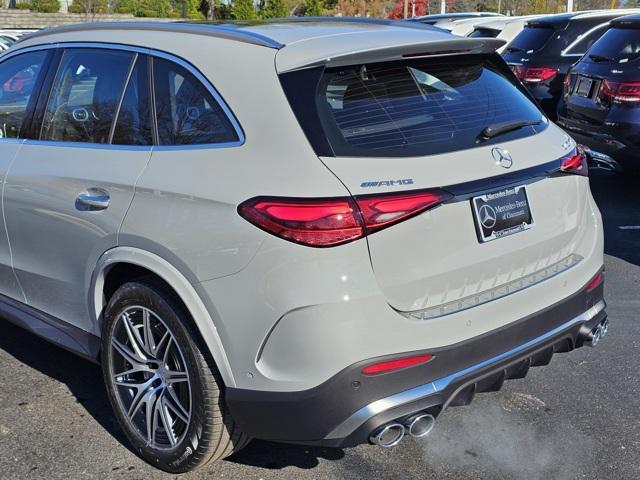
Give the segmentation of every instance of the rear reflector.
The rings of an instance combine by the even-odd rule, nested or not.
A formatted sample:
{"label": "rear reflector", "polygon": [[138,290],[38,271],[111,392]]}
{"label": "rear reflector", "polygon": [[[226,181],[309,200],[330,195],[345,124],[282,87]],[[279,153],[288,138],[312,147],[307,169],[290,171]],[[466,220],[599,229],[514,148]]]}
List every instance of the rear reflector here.
{"label": "rear reflector", "polygon": [[538,83],[549,80],[556,76],[558,72],[557,69],[550,67],[534,67],[514,66],[512,69],[517,78],[523,82],[534,83]]}
{"label": "rear reflector", "polygon": [[587,286],[586,288],[586,292],[590,292],[594,290],[603,283],[604,279],[604,272],[600,272],[597,276],[593,278]]}
{"label": "rear reflector", "polygon": [[588,160],[583,148],[581,146],[577,146],[575,150],[563,158],[560,168],[561,172],[569,174],[588,176]]}
{"label": "rear reflector", "polygon": [[600,93],[601,97],[608,99],[615,103],[630,104],[640,104],[640,82],[616,82],[608,80],[603,80]]}
{"label": "rear reflector", "polygon": [[362,369],[362,373],[365,375],[375,375],[385,373],[402,369],[428,362],[434,357],[430,354],[424,354],[420,355],[375,363]]}
{"label": "rear reflector", "polygon": [[440,190],[428,190],[356,197],[346,197],[326,199],[315,199],[271,197],[257,197],[243,202],[238,208],[239,214],[248,221],[258,227],[285,240],[312,247],[332,247],[358,239],[419,214],[451,198],[453,194]]}

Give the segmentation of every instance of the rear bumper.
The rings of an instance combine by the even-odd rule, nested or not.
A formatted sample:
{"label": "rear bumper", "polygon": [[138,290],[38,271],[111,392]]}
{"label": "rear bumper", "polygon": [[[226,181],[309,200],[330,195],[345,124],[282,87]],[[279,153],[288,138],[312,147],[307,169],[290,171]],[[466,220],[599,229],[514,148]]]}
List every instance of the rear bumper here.
{"label": "rear bumper", "polygon": [[585,145],[595,152],[601,153],[613,158],[623,168],[633,170],[640,170],[640,125],[632,125],[612,127],[584,125],[561,115],[558,115],[557,124],[563,128],[579,143]]}
{"label": "rear bumper", "polygon": [[435,359],[426,364],[378,376],[366,376],[361,373],[362,366],[384,359],[372,359],[352,365],[317,387],[299,392],[270,392],[228,388],[226,392],[226,401],[234,419],[245,432],[252,437],[266,440],[339,447],[351,446],[367,442],[371,432],[385,423],[427,410],[434,415],[441,413],[447,406],[469,404],[475,393],[499,390],[505,379],[524,377],[531,366],[546,365],[554,353],[570,351],[581,346],[580,328],[586,326],[590,329],[606,319],[602,284],[589,293],[584,289],[570,297],[544,310],[484,335],[450,346],[425,352],[435,355]]}

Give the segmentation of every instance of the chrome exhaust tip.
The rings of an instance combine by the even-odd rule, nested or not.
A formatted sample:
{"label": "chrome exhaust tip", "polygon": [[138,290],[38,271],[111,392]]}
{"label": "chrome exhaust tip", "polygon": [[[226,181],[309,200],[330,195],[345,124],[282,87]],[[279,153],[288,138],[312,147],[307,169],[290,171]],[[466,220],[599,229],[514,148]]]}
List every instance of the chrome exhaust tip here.
{"label": "chrome exhaust tip", "polygon": [[402,440],[405,434],[405,428],[401,423],[392,422],[381,427],[377,430],[373,432],[369,438],[370,442],[384,448],[390,448],[399,444]]}
{"label": "chrome exhaust tip", "polygon": [[608,333],[609,323],[608,318],[604,318],[598,325],[594,327],[590,330],[585,326],[581,328],[579,333],[584,343],[594,348],[600,341]]}
{"label": "chrome exhaust tip", "polygon": [[429,434],[435,425],[435,418],[431,414],[425,413],[421,413],[408,418],[405,422],[405,427],[408,432],[412,437],[417,438],[423,437]]}

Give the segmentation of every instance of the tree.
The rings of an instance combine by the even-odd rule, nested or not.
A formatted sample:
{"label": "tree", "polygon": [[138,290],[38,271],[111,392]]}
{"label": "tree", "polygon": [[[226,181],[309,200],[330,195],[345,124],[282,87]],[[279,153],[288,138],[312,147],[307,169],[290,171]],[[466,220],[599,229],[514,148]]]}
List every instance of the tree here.
{"label": "tree", "polygon": [[170,0],[120,0],[116,8],[116,13],[129,13],[139,17],[176,17],[180,15],[180,11],[175,9]]}
{"label": "tree", "polygon": [[325,12],[324,8],[324,4],[322,0],[304,0],[304,16],[322,16]]}
{"label": "tree", "polygon": [[261,9],[260,14],[261,17],[266,19],[273,18],[281,18],[289,16],[289,10],[285,1],[286,0],[267,0],[266,5]]}
{"label": "tree", "polygon": [[258,18],[257,13],[253,0],[234,0],[232,4],[232,15],[233,19],[238,20],[254,20]]}
{"label": "tree", "polygon": [[[23,8],[27,8],[34,12],[47,13],[55,13],[59,12],[60,8],[60,2],[57,0],[33,0],[25,5],[28,7],[20,7]],[[19,3],[18,5],[23,5]]]}
{"label": "tree", "polygon": [[107,0],[75,0],[70,6],[69,4],[68,10],[70,13],[99,14],[108,13],[109,7]]}

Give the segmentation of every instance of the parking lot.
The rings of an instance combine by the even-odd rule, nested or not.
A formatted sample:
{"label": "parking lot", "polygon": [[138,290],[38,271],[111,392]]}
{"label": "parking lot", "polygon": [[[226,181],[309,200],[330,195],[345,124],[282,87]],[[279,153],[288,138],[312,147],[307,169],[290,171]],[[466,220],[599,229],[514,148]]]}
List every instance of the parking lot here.
{"label": "parking lot", "polygon": [[[433,433],[425,440],[406,439],[400,446],[387,451],[370,445],[347,450],[298,447],[255,441],[237,456],[182,478],[275,479],[409,478],[432,479],[640,479],[640,376],[640,323],[636,320],[640,301],[640,207],[639,181],[603,172],[592,173],[592,188],[605,218],[607,289],[611,327],[608,337],[595,349],[584,348],[572,353],[556,355],[548,367],[533,369],[526,379],[510,381],[500,393],[480,394],[470,406],[449,409],[439,420]],[[110,411],[99,368],[6,323],[0,323],[0,479],[48,478],[53,479],[103,478],[154,479],[169,477],[149,466],[131,452]]]}

